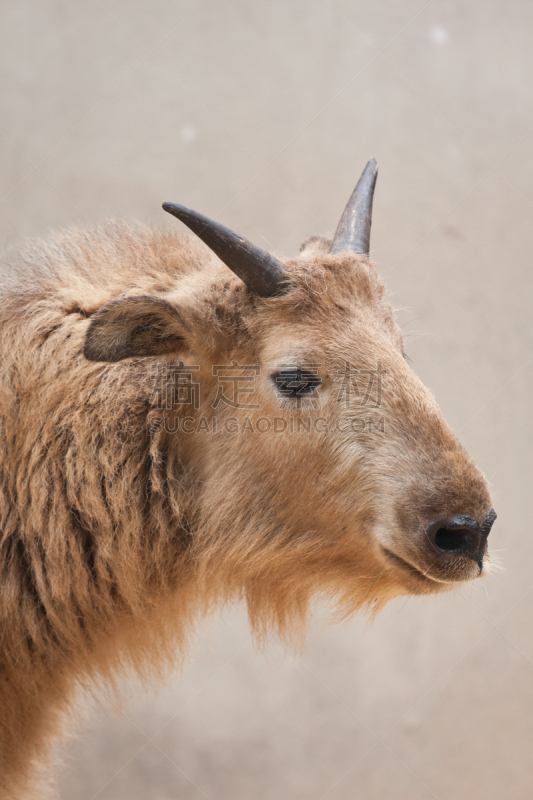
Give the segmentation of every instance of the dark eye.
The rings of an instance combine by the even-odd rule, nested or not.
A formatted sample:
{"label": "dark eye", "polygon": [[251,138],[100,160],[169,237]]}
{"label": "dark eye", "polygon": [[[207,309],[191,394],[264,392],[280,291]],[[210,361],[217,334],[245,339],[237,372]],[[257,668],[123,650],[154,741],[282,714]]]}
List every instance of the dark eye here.
{"label": "dark eye", "polygon": [[277,387],[279,393],[285,397],[292,398],[299,398],[303,396],[307,396],[316,395],[317,388],[321,383],[321,378],[315,372],[301,368],[282,369],[271,376]]}

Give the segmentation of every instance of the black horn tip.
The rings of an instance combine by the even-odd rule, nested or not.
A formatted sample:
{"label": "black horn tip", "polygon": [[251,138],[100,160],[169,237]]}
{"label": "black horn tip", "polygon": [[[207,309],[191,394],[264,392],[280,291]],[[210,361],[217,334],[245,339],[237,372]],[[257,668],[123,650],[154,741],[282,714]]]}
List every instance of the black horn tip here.
{"label": "black horn tip", "polygon": [[170,202],[164,202],[161,207],[167,212],[175,216],[180,219],[184,216],[194,213],[192,210],[185,206],[178,204]]}

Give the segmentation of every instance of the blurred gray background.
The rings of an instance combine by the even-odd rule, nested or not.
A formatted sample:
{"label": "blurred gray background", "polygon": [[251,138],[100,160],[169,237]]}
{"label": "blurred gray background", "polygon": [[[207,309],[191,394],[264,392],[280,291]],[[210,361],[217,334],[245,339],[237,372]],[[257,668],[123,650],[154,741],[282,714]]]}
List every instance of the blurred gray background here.
{"label": "blurred gray background", "polygon": [[163,687],[127,687],[123,707],[104,702],[103,710],[88,701],[82,729],[58,749],[60,800],[327,800],[528,799],[533,795],[533,549],[531,510],[533,442],[532,389],[533,111],[533,4],[528,0],[382,0],[85,0],[1,0],[0,235],[4,251],[49,230],[115,216],[159,226],[178,225],[159,208],[164,199],[185,203],[226,223],[261,246],[290,255],[309,234],[332,231],[367,158],[374,155],[380,164],[371,247],[402,322],[413,367],[435,393],[447,418],[491,481],[499,518],[491,535],[492,553],[503,566],[487,579],[443,597],[394,601],[371,625],[363,618],[328,628],[321,608],[304,652],[293,654],[274,641],[263,653],[252,647],[243,608],[229,609],[202,627],[187,666]]}

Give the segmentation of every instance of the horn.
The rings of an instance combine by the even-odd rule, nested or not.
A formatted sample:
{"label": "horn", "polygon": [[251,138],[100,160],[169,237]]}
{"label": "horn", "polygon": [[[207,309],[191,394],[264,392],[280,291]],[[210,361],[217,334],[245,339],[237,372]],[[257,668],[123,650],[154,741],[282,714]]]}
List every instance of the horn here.
{"label": "horn", "polygon": [[347,204],[336,230],[329,252],[335,254],[344,251],[351,251],[358,254],[369,255],[373,197],[378,171],[376,159],[370,158]]}
{"label": "horn", "polygon": [[176,217],[189,227],[245,284],[252,292],[264,298],[287,292],[290,286],[289,277],[282,263],[264,250],[254,245],[225,226],[187,207],[172,203],[163,203],[163,209]]}

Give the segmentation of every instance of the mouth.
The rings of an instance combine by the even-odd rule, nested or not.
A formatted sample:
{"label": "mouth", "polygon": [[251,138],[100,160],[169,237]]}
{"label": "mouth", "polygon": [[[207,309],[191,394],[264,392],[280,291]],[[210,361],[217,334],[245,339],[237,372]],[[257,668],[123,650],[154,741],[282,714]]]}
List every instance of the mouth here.
{"label": "mouth", "polygon": [[405,573],[416,580],[426,585],[447,584],[454,582],[435,578],[423,572],[414,565],[399,556],[383,546],[382,549],[388,560]]}

